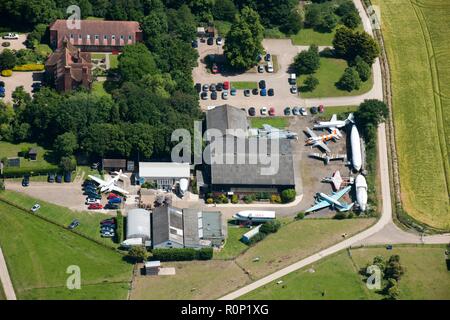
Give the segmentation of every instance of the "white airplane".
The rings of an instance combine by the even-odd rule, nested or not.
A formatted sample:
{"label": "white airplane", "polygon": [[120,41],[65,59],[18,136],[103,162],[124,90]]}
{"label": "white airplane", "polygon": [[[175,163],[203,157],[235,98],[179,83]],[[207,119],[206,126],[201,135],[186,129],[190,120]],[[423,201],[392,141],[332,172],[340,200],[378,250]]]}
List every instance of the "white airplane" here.
{"label": "white airplane", "polygon": [[337,129],[333,130],[331,134],[321,135],[319,136],[314,133],[311,129],[307,127],[305,132],[310,136],[305,141],[307,145],[310,145],[314,147],[319,147],[326,151],[327,152],[331,152],[331,150],[326,146],[325,142],[332,140],[336,140],[340,138],[339,137]]}
{"label": "white airplane", "polygon": [[336,129],[338,133],[340,137],[341,136],[340,131],[337,129],[344,127],[348,124],[354,122],[354,118],[353,113],[350,113],[347,119],[345,120],[337,120],[337,115],[333,113],[332,119],[331,117],[330,121],[318,122],[318,124],[315,124],[314,127],[316,129],[322,129],[326,128],[332,132]]}
{"label": "white airplane", "polygon": [[97,177],[90,175],[88,175],[88,177],[99,184],[100,191],[103,193],[104,192],[111,192],[115,191],[120,193],[123,194],[128,194],[129,192],[117,186],[116,185],[117,181],[122,177],[128,178],[128,176],[122,173],[122,169],[118,172],[113,172],[117,175],[116,176],[107,181],[101,179]]}
{"label": "white airplane", "polygon": [[342,177],[339,170],[336,170],[331,177],[326,177],[322,179],[322,182],[331,183],[333,186],[334,190],[340,190],[341,186],[347,184],[353,184],[354,182],[354,178],[352,177]]}
{"label": "white airplane", "polygon": [[355,182],[356,196],[357,202],[361,211],[365,211],[367,207],[367,183],[365,178],[363,175],[359,174],[356,178]]}
{"label": "white airplane", "polygon": [[323,193],[318,193],[316,196],[316,204],[305,211],[306,213],[319,210],[330,206],[337,209],[339,211],[348,211],[353,207],[354,203],[349,204],[343,203],[338,201],[341,197],[350,191],[351,186],[347,186],[347,187],[337,192],[333,192],[331,196]]}
{"label": "white airplane", "polygon": [[284,130],[277,128],[271,126],[267,124],[263,124],[263,126],[264,130],[260,130],[260,132],[264,135],[269,138],[274,138],[281,139],[285,138],[286,139],[298,139],[298,134],[294,132],[288,130]]}
{"label": "white airplane", "polygon": [[238,221],[251,222],[257,222],[262,223],[270,220],[274,220],[276,216],[276,215],[275,211],[251,210],[246,210],[238,212],[233,216],[234,219]]}

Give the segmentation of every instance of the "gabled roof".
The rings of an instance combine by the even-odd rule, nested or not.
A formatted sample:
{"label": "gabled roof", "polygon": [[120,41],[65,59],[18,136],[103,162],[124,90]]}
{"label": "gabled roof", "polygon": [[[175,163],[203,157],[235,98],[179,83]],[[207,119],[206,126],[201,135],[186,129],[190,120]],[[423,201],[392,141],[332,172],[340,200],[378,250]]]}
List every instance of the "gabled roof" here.
{"label": "gabled roof", "polygon": [[249,129],[249,125],[245,111],[232,106],[225,104],[227,105],[218,106],[213,109],[208,111],[206,116],[207,124],[207,129],[217,129],[221,131],[224,136],[227,129],[240,129],[246,131]]}

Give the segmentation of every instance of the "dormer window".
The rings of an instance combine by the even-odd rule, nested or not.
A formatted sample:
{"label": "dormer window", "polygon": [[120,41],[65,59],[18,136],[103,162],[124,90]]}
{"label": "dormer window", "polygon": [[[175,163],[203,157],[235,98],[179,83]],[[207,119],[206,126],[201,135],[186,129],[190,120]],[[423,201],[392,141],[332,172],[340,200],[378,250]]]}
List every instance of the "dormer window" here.
{"label": "dormer window", "polygon": [[107,40],[108,38],[108,36],[106,35],[104,35],[104,40]]}
{"label": "dormer window", "polygon": [[114,40],[115,40],[115,35],[111,35],[111,39]]}
{"label": "dormer window", "polygon": [[90,39],[90,35],[88,33],[86,36],[86,39],[90,40],[88,39]]}
{"label": "dormer window", "polygon": [[95,35],[95,40],[99,40],[99,35]]}

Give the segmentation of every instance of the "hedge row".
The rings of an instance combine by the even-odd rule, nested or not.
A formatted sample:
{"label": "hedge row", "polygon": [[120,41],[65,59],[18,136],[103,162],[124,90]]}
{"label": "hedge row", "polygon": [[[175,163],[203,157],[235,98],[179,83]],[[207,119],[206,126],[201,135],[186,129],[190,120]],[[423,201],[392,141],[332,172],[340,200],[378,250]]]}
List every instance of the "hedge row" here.
{"label": "hedge row", "polygon": [[29,64],[19,65],[14,67],[13,70],[14,71],[43,71],[45,68],[46,67],[42,64],[31,63]]}
{"label": "hedge row", "polygon": [[124,226],[123,222],[124,218],[120,210],[118,210],[117,213],[116,219],[117,223],[116,228],[116,243],[120,243],[119,244],[123,242],[123,232]]}
{"label": "hedge row", "polygon": [[56,166],[52,167],[34,168],[26,168],[8,167],[4,169],[4,177],[7,178],[11,178],[20,177],[26,175],[46,175],[50,173],[55,173],[60,172],[60,168]]}
{"label": "hedge row", "polygon": [[1,71],[1,75],[4,77],[11,77],[12,75],[12,70],[8,70],[10,69],[6,70],[3,70]]}
{"label": "hedge row", "polygon": [[213,255],[213,249],[210,247],[206,248],[197,249],[189,248],[182,248],[160,249],[152,249],[153,259],[163,261],[180,261],[203,260],[208,260],[212,259]]}

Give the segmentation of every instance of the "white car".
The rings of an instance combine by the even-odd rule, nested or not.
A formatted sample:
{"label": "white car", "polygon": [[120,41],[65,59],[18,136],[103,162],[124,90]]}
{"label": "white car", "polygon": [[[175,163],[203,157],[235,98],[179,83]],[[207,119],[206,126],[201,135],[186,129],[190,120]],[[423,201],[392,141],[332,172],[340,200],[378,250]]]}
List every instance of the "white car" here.
{"label": "white car", "polygon": [[300,109],[300,113],[302,116],[306,116],[307,114],[306,108],[302,107]]}
{"label": "white car", "polygon": [[222,94],[222,99],[227,100],[228,98],[228,91],[223,91]]}
{"label": "white car", "polygon": [[19,39],[18,35],[14,33],[9,33],[5,35],[4,34],[3,39],[8,40],[14,40]]}
{"label": "white car", "polygon": [[274,71],[272,62],[268,62],[267,65],[267,72],[271,73],[275,72]]}
{"label": "white car", "polygon": [[102,202],[98,199],[88,198],[85,203],[86,205],[100,203]]}
{"label": "white car", "polygon": [[263,73],[264,71],[264,67],[261,63],[259,66],[258,64],[258,71],[259,73]]}
{"label": "white car", "polygon": [[292,85],[296,84],[296,75],[297,74],[293,73],[289,75],[289,83]]}
{"label": "white car", "polygon": [[292,85],[290,90],[292,94],[297,94],[298,93],[297,86],[296,85]]}
{"label": "white car", "polygon": [[33,205],[32,209],[31,207],[31,212],[33,212],[33,213],[39,210],[40,209],[40,205],[36,203],[37,204]]}
{"label": "white car", "polygon": [[266,107],[262,107],[260,110],[261,115],[267,115],[267,114],[268,111]]}

